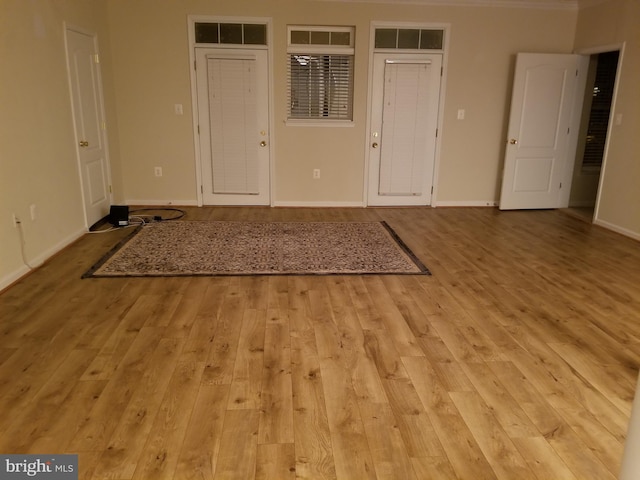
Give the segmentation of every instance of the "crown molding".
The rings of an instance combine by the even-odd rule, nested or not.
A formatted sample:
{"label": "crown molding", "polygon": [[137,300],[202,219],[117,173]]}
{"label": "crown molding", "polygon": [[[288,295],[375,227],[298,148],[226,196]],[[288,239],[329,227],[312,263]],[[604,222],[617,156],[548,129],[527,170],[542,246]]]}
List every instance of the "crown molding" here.
{"label": "crown molding", "polygon": [[596,2],[604,2],[607,0],[315,0],[320,1],[351,3],[373,3],[398,5],[402,4],[413,5],[438,6],[467,7],[491,7],[514,8],[543,9],[566,10],[578,10],[579,6],[579,1]]}

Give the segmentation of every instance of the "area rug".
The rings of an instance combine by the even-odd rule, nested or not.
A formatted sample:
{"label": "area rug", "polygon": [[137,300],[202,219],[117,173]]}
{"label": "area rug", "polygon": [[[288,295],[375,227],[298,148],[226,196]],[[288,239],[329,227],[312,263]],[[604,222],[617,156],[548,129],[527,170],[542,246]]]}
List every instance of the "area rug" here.
{"label": "area rug", "polygon": [[244,222],[222,221],[166,221],[141,227],[117,245],[82,277],[90,277],[260,275],[390,274],[431,274],[428,270],[385,222]]}

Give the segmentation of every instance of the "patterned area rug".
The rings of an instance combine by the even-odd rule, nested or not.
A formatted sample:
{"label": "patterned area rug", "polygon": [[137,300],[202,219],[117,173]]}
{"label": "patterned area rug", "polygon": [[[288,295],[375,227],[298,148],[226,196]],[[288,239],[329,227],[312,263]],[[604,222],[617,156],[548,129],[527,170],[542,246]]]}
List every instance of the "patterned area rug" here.
{"label": "patterned area rug", "polygon": [[82,277],[237,275],[317,275],[340,274],[431,274],[385,222],[272,222],[166,221],[141,227],[119,244]]}

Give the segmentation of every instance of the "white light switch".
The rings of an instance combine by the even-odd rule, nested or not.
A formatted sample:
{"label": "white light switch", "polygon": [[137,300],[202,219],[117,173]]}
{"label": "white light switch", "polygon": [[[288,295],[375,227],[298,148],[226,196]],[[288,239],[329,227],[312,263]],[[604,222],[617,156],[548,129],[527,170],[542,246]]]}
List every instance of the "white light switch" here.
{"label": "white light switch", "polygon": [[174,110],[176,115],[183,115],[183,105],[181,104],[175,104],[174,106]]}
{"label": "white light switch", "polygon": [[464,120],[465,116],[465,110],[463,109],[459,109],[457,112],[457,119],[460,120]]}
{"label": "white light switch", "polygon": [[619,113],[615,115],[615,125],[619,125],[618,126],[622,124],[622,115],[623,114]]}

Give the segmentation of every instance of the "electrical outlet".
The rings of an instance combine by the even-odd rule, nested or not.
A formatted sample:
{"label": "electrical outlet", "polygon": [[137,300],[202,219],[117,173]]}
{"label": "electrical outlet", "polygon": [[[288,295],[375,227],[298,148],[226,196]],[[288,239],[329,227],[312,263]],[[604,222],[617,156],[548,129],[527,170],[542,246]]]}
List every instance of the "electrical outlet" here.
{"label": "electrical outlet", "polygon": [[163,176],[162,167],[158,167],[160,166],[154,168],[154,172],[156,177],[161,177]]}
{"label": "electrical outlet", "polygon": [[313,172],[313,178],[316,179],[320,179],[320,169],[314,169]]}

